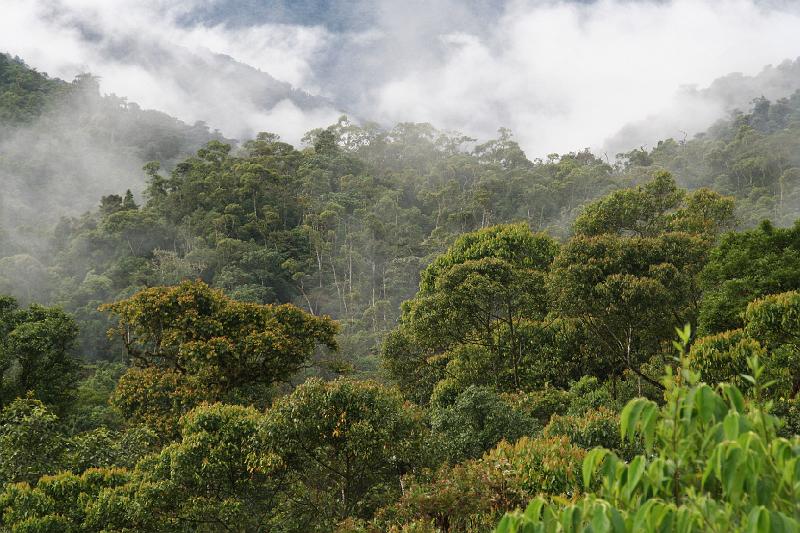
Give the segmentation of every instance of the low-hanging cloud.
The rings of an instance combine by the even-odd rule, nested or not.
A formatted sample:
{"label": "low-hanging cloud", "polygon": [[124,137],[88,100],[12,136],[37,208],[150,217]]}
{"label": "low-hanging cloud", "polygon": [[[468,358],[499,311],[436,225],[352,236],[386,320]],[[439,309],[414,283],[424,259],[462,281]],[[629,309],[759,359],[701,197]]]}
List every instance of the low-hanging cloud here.
{"label": "low-hanging cloud", "polygon": [[[618,149],[623,142],[636,145],[704,128],[730,106],[757,95],[758,85],[738,99],[719,100],[685,86],[705,87],[728,72],[758,73],[764,66],[800,56],[800,7],[793,3],[750,0],[684,0],[662,1],[599,0],[594,2],[510,1],[501,4],[481,1],[396,2],[388,0],[349,3],[353,19],[365,22],[350,25],[321,20],[313,24],[289,23],[261,14],[248,21],[227,22],[225,0],[5,0],[0,21],[0,49],[19,55],[35,67],[66,78],[86,69],[102,77],[102,90],[127,96],[145,106],[162,109],[187,121],[204,120],[227,135],[241,137],[260,130],[274,131],[297,143],[303,131],[332,122],[340,111],[388,125],[398,121],[423,121],[483,138],[492,136],[500,125],[511,128],[531,157],[589,147]],[[314,98],[276,82],[273,92],[258,92],[267,81],[245,64],[321,98]],[[191,15],[212,7],[222,15],[212,20]],[[661,128],[630,127],[648,116]],[[232,68],[219,54],[238,62]],[[335,16],[351,16],[344,7]]]}

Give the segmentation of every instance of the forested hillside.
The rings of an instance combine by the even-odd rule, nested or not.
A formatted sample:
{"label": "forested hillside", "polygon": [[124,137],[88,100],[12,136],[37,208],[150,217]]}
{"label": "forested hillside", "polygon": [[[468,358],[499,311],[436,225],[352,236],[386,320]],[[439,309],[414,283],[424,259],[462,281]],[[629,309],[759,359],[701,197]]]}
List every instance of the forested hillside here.
{"label": "forested hillside", "polygon": [[[779,225],[791,225],[798,216],[800,94],[774,103],[758,99],[748,114],[738,113],[691,140],[664,140],[651,150],[636,149],[609,161],[585,151],[530,161],[506,129],[496,139],[481,143],[461,135],[441,132],[426,124],[401,124],[388,131],[372,125],[357,126],[344,119],[326,130],[309,132],[305,148],[293,147],[266,133],[237,147],[220,141],[213,143],[176,165],[173,158],[198,142],[205,129],[191,129],[174,122],[156,128],[151,121],[168,119],[106,97],[100,100],[110,111],[96,111],[89,134],[116,141],[112,152],[118,156],[117,145],[152,163],[129,177],[131,183],[146,182],[142,197],[125,196],[125,189],[95,200],[99,206],[81,217],[62,219],[54,229],[45,220],[28,222],[22,230],[5,224],[6,242],[0,262],[0,289],[24,301],[53,302],[76,314],[82,326],[81,352],[93,359],[120,359],[120,349],[107,344],[102,333],[109,324],[95,311],[98,305],[145,287],[198,277],[238,299],[262,303],[292,302],[315,314],[328,314],[342,322],[342,363],[359,370],[376,371],[378,345],[397,320],[400,303],[413,295],[419,284],[419,272],[460,234],[504,222],[526,222],[530,228],[564,238],[581,205],[612,190],[642,182],[658,170],[669,170],[680,185],[693,189],[706,187],[737,198],[737,227],[748,228],[767,218]],[[7,114],[41,115],[62,93],[81,94],[90,76],[69,84],[55,82],[9,60],[8,66]],[[53,202],[92,188],[65,177],[56,181],[69,185],[70,192],[40,195],[32,180],[23,181],[29,197]],[[37,180],[58,170],[36,166],[24,171]],[[19,218],[20,209],[6,203],[5,209]],[[46,203],[32,215],[50,211]]]}
{"label": "forested hillside", "polygon": [[[217,132],[212,132],[202,123],[187,125],[161,112],[143,109],[122,97],[100,94],[97,79],[89,74],[79,76],[70,83],[48,77],[29,68],[19,60],[0,53],[0,177],[3,181],[3,195],[0,199],[0,255],[6,256],[23,252],[34,256],[39,261],[50,254],[49,245],[53,225],[63,216],[74,216],[97,206],[97,197],[129,188],[139,193],[145,183],[140,169],[146,162],[157,159],[170,168],[212,139],[223,139]],[[44,268],[27,258],[24,268]]]}
{"label": "forested hillside", "polygon": [[240,143],[100,92],[91,75],[63,83],[0,54],[0,295],[0,504],[0,524],[8,531],[267,531],[430,532],[527,531],[795,531],[800,530],[800,351],[800,91],[774,102],[761,98],[691,139],[668,139],[609,158],[586,150],[530,160],[507,129],[488,142],[410,122],[387,128],[347,120],[307,133],[303,146],[292,146],[269,132]]}

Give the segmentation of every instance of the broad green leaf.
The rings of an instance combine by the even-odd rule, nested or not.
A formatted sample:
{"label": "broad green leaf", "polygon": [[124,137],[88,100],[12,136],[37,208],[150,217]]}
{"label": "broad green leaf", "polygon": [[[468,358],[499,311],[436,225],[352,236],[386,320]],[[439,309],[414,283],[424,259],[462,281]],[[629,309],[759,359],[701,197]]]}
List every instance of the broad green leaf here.
{"label": "broad green leaf", "polygon": [[582,471],[584,487],[589,489],[591,486],[592,477],[597,468],[611,452],[604,448],[595,448],[587,453],[582,465]]}

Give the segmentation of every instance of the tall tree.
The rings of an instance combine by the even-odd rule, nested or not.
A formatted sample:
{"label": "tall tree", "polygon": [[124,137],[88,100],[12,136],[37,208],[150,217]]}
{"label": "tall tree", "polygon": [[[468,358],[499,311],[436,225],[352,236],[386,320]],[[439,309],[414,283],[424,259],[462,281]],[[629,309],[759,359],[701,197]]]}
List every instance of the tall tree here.
{"label": "tall tree", "polygon": [[164,367],[181,373],[200,376],[210,385],[226,391],[249,384],[270,384],[285,380],[307,364],[318,343],[336,349],[334,337],[337,327],[329,318],[312,316],[291,305],[273,306],[234,301],[201,281],[187,282],[171,287],[157,287],[143,290],[128,299],[102,306],[118,320],[111,333],[120,337],[135,365]]}
{"label": "tall tree", "polygon": [[546,272],[557,250],[557,245],[553,239],[543,234],[535,234],[525,224],[492,226],[459,238],[448,251],[437,258],[421,275],[420,289],[415,298],[404,303],[401,327],[412,333],[417,342],[436,351],[447,351],[462,344],[476,346],[486,351],[494,362],[496,378],[512,389],[520,389],[523,380],[521,364],[525,353],[525,322],[543,320],[547,311],[544,285]]}

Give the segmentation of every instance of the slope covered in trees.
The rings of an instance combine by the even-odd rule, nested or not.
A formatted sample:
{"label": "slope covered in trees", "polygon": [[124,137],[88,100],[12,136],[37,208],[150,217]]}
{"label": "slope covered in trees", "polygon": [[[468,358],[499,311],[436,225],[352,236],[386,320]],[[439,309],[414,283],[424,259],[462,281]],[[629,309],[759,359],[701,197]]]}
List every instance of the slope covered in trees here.
{"label": "slope covered in trees", "polygon": [[[11,268],[40,270],[48,264],[42,259],[49,254],[48,241],[53,237],[52,227],[63,216],[74,216],[95,207],[99,196],[131,189],[138,193],[144,184],[140,167],[154,158],[170,167],[211,140],[223,138],[201,123],[189,125],[158,111],[142,109],[136,104],[116,95],[101,96],[97,79],[89,74],[80,75],[69,83],[32,70],[19,60],[0,53],[0,178],[3,184],[3,194],[0,201],[0,253],[3,257],[17,255],[10,263]],[[43,281],[34,276],[36,286]]]}
{"label": "slope covered in trees", "polygon": [[[462,233],[499,223],[521,222],[560,238],[568,234],[568,225],[587,201],[621,187],[643,182],[656,172],[668,169],[678,183],[691,189],[706,187],[736,197],[735,224],[750,228],[764,217],[788,226],[798,214],[796,148],[800,99],[796,96],[773,103],[758,100],[750,114],[737,114],[689,142],[663,141],[650,151],[640,149],[621,155],[612,165],[586,151],[530,161],[507,131],[501,130],[499,138],[482,144],[462,136],[439,132],[427,125],[401,124],[388,131],[374,126],[355,126],[344,119],[329,129],[309,132],[307,149],[295,148],[266,133],[237,147],[215,141],[173,168],[149,162],[145,169],[144,201],[112,194],[104,197],[99,208],[80,217],[62,220],[51,235],[51,246],[40,240],[38,250],[7,251],[0,263],[0,284],[17,298],[58,303],[77,314],[94,339],[101,339],[96,305],[143,287],[176,282],[186,277],[199,277],[240,299],[259,302],[292,302],[315,314],[329,314],[343,322],[341,342],[350,357],[346,364],[362,370],[375,370],[377,348],[398,317],[399,304],[416,292],[420,271]],[[614,196],[615,212],[590,224],[616,223],[621,231],[652,232],[630,210],[665,209],[670,206],[640,205],[638,198]],[[94,358],[115,357],[113,348],[82,338],[83,352]],[[685,209],[691,213],[702,207],[702,195],[694,195]],[[5,228],[6,240],[13,243],[19,232]]]}
{"label": "slope covered in trees", "polygon": [[734,531],[792,531],[800,529],[798,499],[800,409],[798,232],[797,143],[800,125],[800,96],[774,102],[760,101],[696,138],[623,153],[613,163],[585,151],[530,161],[507,130],[484,143],[422,124],[400,124],[389,130],[346,121],[307,134],[305,147],[293,147],[267,132],[238,146],[213,138],[188,158],[179,157],[199,130],[174,122],[166,129],[179,140],[171,149],[147,133],[145,118],[165,119],[98,95],[89,76],[67,85],[4,59],[0,113],[13,142],[30,126],[54,123],[58,99],[86,98],[98,106],[94,119],[75,123],[80,135],[118,136],[109,142],[147,159],[143,191],[98,194],[85,214],[37,223],[35,243],[7,222],[0,229],[0,324],[0,525],[9,531],[488,531],[553,531],[573,531],[708,530],[710,524]]}

